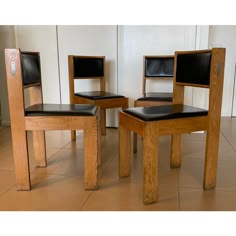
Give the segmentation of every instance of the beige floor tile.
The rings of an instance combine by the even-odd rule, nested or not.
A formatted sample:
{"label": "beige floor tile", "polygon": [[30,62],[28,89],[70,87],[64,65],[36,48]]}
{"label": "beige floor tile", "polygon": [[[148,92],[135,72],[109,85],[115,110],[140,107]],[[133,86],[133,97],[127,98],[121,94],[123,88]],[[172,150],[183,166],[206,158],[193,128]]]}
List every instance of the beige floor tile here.
{"label": "beige floor tile", "polygon": [[14,161],[13,156],[12,147],[10,144],[9,147],[5,148],[0,148],[1,149],[0,154],[1,152],[0,157],[0,171],[1,169],[8,170],[14,170]]}
{"label": "beige floor tile", "polygon": [[84,191],[83,186],[83,181],[77,176],[70,176],[52,175],[44,173],[45,174],[38,174],[32,176],[32,191],[16,191],[16,188],[13,188],[5,194],[1,196],[0,206],[0,210],[18,211],[19,210],[23,211],[32,210],[36,211],[41,210],[48,210],[52,211],[57,210],[67,211],[76,210],[76,211],[80,210],[91,193],[90,191]]}
{"label": "beige floor tile", "polygon": [[[114,128],[111,128],[107,129],[107,133],[106,136],[101,136],[101,156],[102,164],[112,159],[114,155],[118,152],[118,129]],[[74,141],[68,144],[65,148],[69,148],[68,149],[72,148],[79,149],[83,149],[83,133],[79,133],[77,136],[76,141]],[[112,142],[109,141],[112,139]]]}
{"label": "beige floor tile", "polygon": [[182,134],[182,139],[185,140],[200,141],[205,141],[206,137],[206,135],[205,131],[201,131],[199,132],[195,132]]}
{"label": "beige floor tile", "polygon": [[8,191],[15,185],[15,176],[14,171],[4,170],[0,170],[0,198],[1,196],[1,195]]}
{"label": "beige floor tile", "polygon": [[44,173],[60,175],[69,176],[78,176],[83,177],[84,170],[83,169],[84,165],[83,156],[83,150],[73,149],[62,149],[62,150],[58,152],[52,157],[48,160],[47,167],[45,168],[37,168],[33,171],[39,173]]}
{"label": "beige floor tile", "polygon": [[198,188],[202,189],[203,178],[204,168],[204,160],[202,159],[188,158],[184,158],[182,161],[181,167],[178,170],[178,178],[179,186],[182,187]]}
{"label": "beige floor tile", "polygon": [[138,211],[143,210],[141,211],[153,210],[155,211],[158,210],[164,211],[171,210],[169,211],[178,210],[178,197],[175,189],[170,188],[168,185],[161,185],[159,188],[159,201],[156,203],[148,205],[143,205],[142,192],[142,185],[138,184],[130,183],[128,180],[123,179],[115,181],[110,185],[105,187],[101,187],[98,191],[94,191],[86,202],[82,209],[82,210],[99,211],[118,211],[116,210],[125,211],[134,211],[132,210]]}
{"label": "beige floor tile", "polygon": [[221,119],[221,130],[224,136],[231,142],[236,142],[236,118],[231,118],[225,117]]}
{"label": "beige floor tile", "polygon": [[236,151],[236,142],[231,142],[231,144],[234,150]]}
{"label": "beige floor tile", "polygon": [[143,203],[143,184],[142,165],[142,161],[139,154],[138,154],[132,158],[131,163],[131,176],[124,178],[119,178],[118,173],[119,164],[118,163],[118,155],[108,164],[100,168],[99,190],[93,192],[83,208],[83,210],[120,210],[124,211],[131,210],[178,210],[177,180],[177,171],[169,168],[169,164],[165,161],[160,161],[160,165],[161,167],[159,173],[159,188],[158,192],[159,196],[159,200],[158,203],[153,204],[145,206]]}
{"label": "beige floor tile", "polygon": [[180,188],[179,199],[179,209],[185,211],[235,211],[236,209],[236,202],[235,200],[236,196],[236,192],[218,191],[214,190],[203,191],[205,190],[186,188]]}
{"label": "beige floor tile", "polygon": [[69,144],[71,141],[71,136],[70,131],[66,131],[68,130],[64,131],[47,131],[45,132],[46,142],[48,148],[62,148]]}
{"label": "beige floor tile", "polygon": [[234,160],[228,160],[226,161],[219,161],[218,166],[217,176],[217,180],[216,189],[219,190],[232,191],[236,191],[236,161]]}
{"label": "beige floor tile", "polygon": [[205,141],[193,140],[189,139],[187,140],[183,139],[182,142],[182,158],[198,158],[202,159],[205,158]]}

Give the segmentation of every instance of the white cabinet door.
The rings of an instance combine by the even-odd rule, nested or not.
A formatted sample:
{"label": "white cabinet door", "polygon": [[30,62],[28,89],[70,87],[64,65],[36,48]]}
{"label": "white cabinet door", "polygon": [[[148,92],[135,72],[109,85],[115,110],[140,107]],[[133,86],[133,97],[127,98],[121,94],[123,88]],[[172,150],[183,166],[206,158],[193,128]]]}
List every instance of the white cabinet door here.
{"label": "white cabinet door", "polygon": [[235,41],[236,37],[236,26],[230,25],[232,26],[222,26],[219,25],[215,26],[210,26],[209,35],[209,45],[212,47],[225,47],[226,49],[225,69],[224,76],[223,98],[222,105],[222,115],[225,116],[236,116],[236,101],[235,78],[236,56],[236,45]]}
{"label": "white cabinet door", "polygon": [[40,52],[41,66],[42,79],[43,91],[43,97],[44,103],[60,103],[60,85],[58,69],[57,43],[56,32],[56,26],[39,26],[32,25],[28,26],[15,26],[16,32],[16,47],[22,50],[27,51],[35,51]]}

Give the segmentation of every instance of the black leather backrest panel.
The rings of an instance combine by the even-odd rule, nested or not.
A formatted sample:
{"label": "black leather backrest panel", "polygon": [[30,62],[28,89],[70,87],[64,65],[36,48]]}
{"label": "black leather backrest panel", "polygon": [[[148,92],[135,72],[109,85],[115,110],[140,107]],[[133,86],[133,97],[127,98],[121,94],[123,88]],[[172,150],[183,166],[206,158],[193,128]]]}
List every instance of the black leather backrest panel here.
{"label": "black leather backrest panel", "polygon": [[174,71],[174,58],[170,57],[171,58],[147,58],[149,57],[145,58],[145,77],[173,77]]}
{"label": "black leather backrest panel", "polygon": [[22,70],[23,82],[24,85],[28,85],[41,82],[41,77],[40,62],[40,58],[38,54],[32,53],[28,53],[22,52],[21,55]]}
{"label": "black leather backrest panel", "polygon": [[178,54],[177,57],[177,65],[176,78],[176,82],[187,83],[201,85],[209,85],[210,83],[210,72],[211,56],[211,52],[202,52],[204,53],[183,54]]}
{"label": "black leather backrest panel", "polygon": [[104,75],[104,59],[102,58],[86,58],[74,57],[74,77],[103,77]]}

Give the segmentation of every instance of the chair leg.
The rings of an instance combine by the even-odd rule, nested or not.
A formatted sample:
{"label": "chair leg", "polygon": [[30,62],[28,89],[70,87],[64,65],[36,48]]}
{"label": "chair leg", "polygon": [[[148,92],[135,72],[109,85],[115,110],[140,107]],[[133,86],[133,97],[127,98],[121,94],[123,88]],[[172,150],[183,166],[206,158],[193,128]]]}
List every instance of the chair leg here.
{"label": "chair leg", "polygon": [[87,120],[87,126],[84,130],[84,186],[85,190],[93,190],[98,188],[97,180],[98,176],[98,159],[100,148],[99,149],[98,130],[97,117],[92,117],[91,119]]}
{"label": "chair leg", "polygon": [[136,153],[137,151],[137,134],[135,133],[133,133],[133,153]]}
{"label": "chair leg", "polygon": [[46,152],[45,135],[45,131],[32,131],[33,135],[33,141],[34,151],[34,155],[36,162],[37,166],[42,167],[46,167],[47,165]]}
{"label": "chair leg", "polygon": [[97,130],[98,136],[97,134],[98,138],[98,166],[100,166],[102,164],[102,160],[101,155],[102,157],[101,152],[101,129],[100,125],[101,125],[100,121],[100,117],[97,117],[97,126],[98,126]]}
{"label": "chair leg", "polygon": [[71,130],[71,140],[74,141],[76,140],[76,130]]}
{"label": "chair leg", "polygon": [[101,114],[100,117],[101,115],[100,120],[101,124],[100,122],[101,126],[101,133],[104,137],[106,134],[106,109],[102,108],[101,107],[100,114]]}
{"label": "chair leg", "polygon": [[131,157],[131,131],[127,129],[120,124],[119,125],[119,176],[122,177],[126,177],[130,175]]}
{"label": "chair leg", "polygon": [[171,159],[170,164],[171,168],[177,168],[181,166],[181,148],[182,150],[181,145],[181,134],[176,134],[171,136]]}
{"label": "chair leg", "polygon": [[206,149],[205,160],[204,177],[203,189],[208,190],[214,188],[216,184],[217,168],[218,157],[219,145],[219,135],[220,135],[219,131],[213,130],[208,129],[206,140]]}
{"label": "chair leg", "polygon": [[151,125],[147,124],[144,131],[143,142],[143,194],[143,198],[144,204],[148,204],[156,202],[158,199],[158,145],[159,139],[158,134],[154,132],[154,130]]}
{"label": "chair leg", "polygon": [[14,156],[15,172],[17,188],[17,190],[30,190],[31,188],[30,178],[29,163],[28,151],[27,144],[27,139],[26,132],[27,131],[18,129],[17,131],[14,131],[12,126],[12,136],[13,152]]}

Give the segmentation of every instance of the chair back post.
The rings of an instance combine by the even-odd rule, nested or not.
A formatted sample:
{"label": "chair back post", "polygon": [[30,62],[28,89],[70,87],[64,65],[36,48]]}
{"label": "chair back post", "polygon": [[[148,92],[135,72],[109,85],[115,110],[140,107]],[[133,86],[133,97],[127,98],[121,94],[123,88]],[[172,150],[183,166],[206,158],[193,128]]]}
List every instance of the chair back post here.
{"label": "chair back post", "polygon": [[9,100],[9,108],[11,120],[11,124],[12,125],[14,130],[14,125],[17,125],[17,123],[24,123],[24,106],[25,108],[24,101],[24,91],[22,77],[21,61],[20,56],[21,56],[20,51],[19,49],[5,49],[5,58],[6,70],[7,84]]}
{"label": "chair back post", "polygon": [[21,53],[19,49],[5,49],[5,59],[6,69],[7,83],[9,102],[10,117],[11,125],[12,141],[14,158],[15,168],[16,183],[18,184],[18,189],[23,190],[28,190],[31,188],[30,183],[29,160],[24,156],[28,156],[28,149],[27,144],[25,140],[27,139],[25,128],[25,117],[24,110],[25,112],[24,97],[24,92],[22,76],[21,59]]}
{"label": "chair back post", "polygon": [[74,104],[74,79],[75,81],[74,74],[74,59],[73,61],[74,56],[70,55],[68,56],[68,60],[69,64],[68,62],[69,79],[69,85],[70,103],[73,104]]}
{"label": "chair back post", "polygon": [[176,83],[176,79],[177,63],[177,57],[178,53],[176,50],[174,60],[174,70],[173,87],[173,98],[172,103],[175,104],[184,104],[184,86]]}
{"label": "chair back post", "polygon": [[211,65],[210,78],[210,82],[209,103],[209,109],[208,114],[210,123],[212,123],[212,120],[215,120],[216,124],[220,122],[221,113],[222,101],[223,89],[224,77],[225,57],[225,48],[213,48],[212,51]]}
{"label": "chair back post", "polygon": [[142,92],[142,96],[144,96],[146,91],[146,83],[145,68],[145,64],[146,56],[143,56],[143,83]]}
{"label": "chair back post", "polygon": [[219,145],[220,131],[221,109],[222,103],[223,83],[224,77],[225,55],[225,48],[213,48],[212,51],[211,65],[210,76],[210,88],[209,97],[208,126],[206,140],[206,153],[204,173],[204,189],[211,189],[215,187],[216,183],[216,178],[218,159]]}
{"label": "chair back post", "polygon": [[106,91],[106,63],[105,56],[103,56],[103,70],[104,72],[103,77],[100,78],[100,90],[102,91]]}

